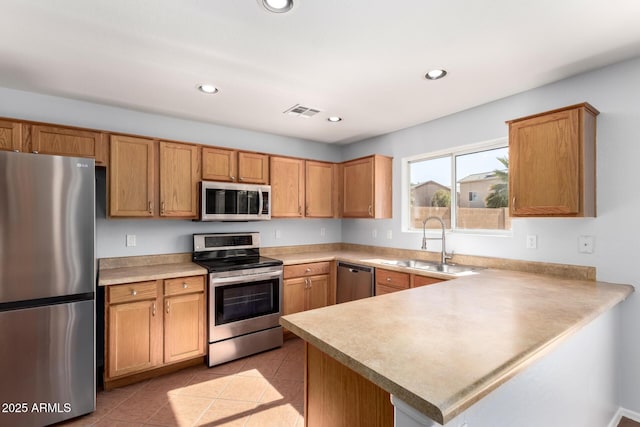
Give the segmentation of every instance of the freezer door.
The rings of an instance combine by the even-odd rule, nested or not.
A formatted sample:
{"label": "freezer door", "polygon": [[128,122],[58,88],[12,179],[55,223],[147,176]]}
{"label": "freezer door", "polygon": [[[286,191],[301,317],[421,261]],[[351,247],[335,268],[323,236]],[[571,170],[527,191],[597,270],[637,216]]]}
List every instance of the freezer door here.
{"label": "freezer door", "polygon": [[64,157],[0,151],[0,303],[14,302],[92,292],[95,290],[95,172],[93,159]]}
{"label": "freezer door", "polygon": [[19,310],[0,312],[0,406],[0,426],[43,426],[91,412],[95,409],[94,301],[79,302]]}

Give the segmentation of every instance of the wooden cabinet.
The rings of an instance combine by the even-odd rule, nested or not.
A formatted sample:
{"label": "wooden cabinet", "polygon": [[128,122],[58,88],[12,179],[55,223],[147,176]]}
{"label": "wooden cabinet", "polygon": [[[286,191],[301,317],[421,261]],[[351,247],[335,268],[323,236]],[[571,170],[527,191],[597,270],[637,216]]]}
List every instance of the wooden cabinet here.
{"label": "wooden cabinet", "polygon": [[109,173],[110,177],[109,198],[110,216],[139,217],[153,217],[156,207],[155,174],[155,140],[117,135],[112,135],[110,146],[110,162]]}
{"label": "wooden cabinet", "polygon": [[23,127],[22,123],[4,120],[0,120],[0,150],[9,151],[23,151],[22,144]]}
{"label": "wooden cabinet", "polygon": [[97,165],[106,165],[108,156],[106,137],[104,133],[94,131],[43,125],[31,125],[31,151],[35,153],[79,157],[94,158]]}
{"label": "wooden cabinet", "polygon": [[310,344],[305,343],[305,426],[310,427],[347,427],[356,426],[379,427],[390,427],[394,425],[394,410],[389,393],[361,375],[334,359]]}
{"label": "wooden cabinet", "polygon": [[157,281],[149,281],[109,287],[106,291],[107,301],[107,351],[105,376],[111,378],[153,368],[162,364],[162,316],[161,309],[158,305],[158,291],[159,285]]}
{"label": "wooden cabinet", "polygon": [[377,155],[353,160],[343,163],[343,208],[342,215],[347,218],[392,218],[392,158]]}
{"label": "wooden cabinet", "polygon": [[386,269],[376,268],[376,273],[375,277],[376,285],[376,295],[380,295],[410,288],[410,274]]}
{"label": "wooden cabinet", "polygon": [[236,150],[214,147],[202,147],[202,180],[208,180],[246,183],[267,184],[269,181],[269,156],[265,154],[246,152],[240,152]]}
{"label": "wooden cabinet", "polygon": [[106,363],[104,375],[105,388],[154,376],[154,372],[185,361],[200,358],[205,355],[205,332],[206,328],[204,275],[189,277],[141,282],[110,286],[106,288],[105,321],[106,328],[105,359]]}
{"label": "wooden cabinet", "polygon": [[290,314],[311,309],[323,307],[332,303],[332,297],[336,293],[331,291],[332,285],[331,262],[320,262],[316,263],[311,263],[285,266],[283,275],[284,279],[283,284],[284,289],[283,302],[283,314]]}
{"label": "wooden cabinet", "polygon": [[205,354],[205,307],[204,276],[195,276],[191,277],[164,280],[165,293],[164,304],[164,363],[170,363],[200,356]]}
{"label": "wooden cabinet", "polygon": [[112,134],[110,148],[111,157],[109,171],[109,215],[113,217],[159,217],[196,218],[198,214],[198,182],[200,178],[200,163],[197,145],[162,141]]}
{"label": "wooden cabinet", "polygon": [[336,165],[330,163],[306,160],[305,165],[305,216],[315,218],[330,218],[335,216],[334,204],[336,189],[334,185],[334,178]]}
{"label": "wooden cabinet", "polygon": [[441,279],[427,276],[417,275],[412,274],[411,277],[411,288],[425,286],[445,281],[445,279]]}
{"label": "wooden cabinet", "polygon": [[595,150],[596,116],[600,113],[588,103],[584,103],[531,116],[509,121],[509,172],[510,212],[511,216],[552,216],[587,217],[596,215],[595,192]]}
{"label": "wooden cabinet", "polygon": [[195,145],[160,141],[159,146],[160,216],[190,218],[195,218],[198,214],[198,184],[200,176],[199,169],[198,147]]}
{"label": "wooden cabinet", "polygon": [[270,180],[272,200],[271,203],[271,217],[297,218],[303,217],[305,190],[305,161],[301,159],[282,157],[272,157],[270,159]]}

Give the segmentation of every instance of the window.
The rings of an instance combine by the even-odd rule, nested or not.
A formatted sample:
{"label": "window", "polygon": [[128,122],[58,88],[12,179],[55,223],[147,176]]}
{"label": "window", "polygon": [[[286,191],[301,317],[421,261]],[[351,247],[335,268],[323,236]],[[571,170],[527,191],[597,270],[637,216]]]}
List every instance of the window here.
{"label": "window", "polygon": [[[424,219],[430,216],[436,216],[442,219],[447,228],[465,230],[509,230],[511,226],[508,211],[508,150],[506,138],[498,141],[413,157],[404,161],[408,171],[408,206],[404,209],[409,229],[421,229]],[[427,227],[436,229],[440,225],[435,221],[429,221]]]}

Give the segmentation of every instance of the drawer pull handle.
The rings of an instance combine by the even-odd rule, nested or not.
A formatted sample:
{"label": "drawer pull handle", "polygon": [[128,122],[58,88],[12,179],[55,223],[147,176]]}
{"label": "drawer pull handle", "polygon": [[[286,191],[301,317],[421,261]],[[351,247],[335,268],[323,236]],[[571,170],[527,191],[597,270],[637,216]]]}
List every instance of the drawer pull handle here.
{"label": "drawer pull handle", "polygon": [[136,290],[132,290],[131,293],[132,296],[136,296],[137,295],[137,291]]}
{"label": "drawer pull handle", "polygon": [[306,272],[310,272],[313,270],[310,268],[306,268],[305,272],[306,270]]}
{"label": "drawer pull handle", "polygon": [[386,280],[387,282],[391,282],[392,281],[391,277],[387,277]]}
{"label": "drawer pull handle", "polygon": [[183,290],[184,289],[187,289],[188,287],[188,285],[185,281],[182,285]]}

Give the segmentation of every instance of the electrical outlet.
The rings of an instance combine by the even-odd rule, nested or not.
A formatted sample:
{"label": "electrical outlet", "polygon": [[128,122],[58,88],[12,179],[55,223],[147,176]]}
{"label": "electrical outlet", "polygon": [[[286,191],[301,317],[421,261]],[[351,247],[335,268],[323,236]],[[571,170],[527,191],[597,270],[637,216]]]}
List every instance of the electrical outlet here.
{"label": "electrical outlet", "polygon": [[579,253],[586,253],[590,254],[594,252],[594,236],[588,235],[583,235],[578,237],[578,247]]}
{"label": "electrical outlet", "polygon": [[321,227],[320,230],[320,236],[323,237],[325,236],[326,232],[326,231],[325,227]]}
{"label": "electrical outlet", "polygon": [[537,247],[537,235],[527,235],[526,240],[526,248],[529,249],[536,249]]}
{"label": "electrical outlet", "polygon": [[372,232],[372,238],[375,239],[377,238],[377,229],[373,229]]}
{"label": "electrical outlet", "polygon": [[282,231],[280,229],[276,229],[275,232],[275,237],[276,239],[280,239],[282,236]]}
{"label": "electrical outlet", "polygon": [[386,237],[388,240],[392,240],[392,230],[387,230]]}
{"label": "electrical outlet", "polygon": [[126,247],[135,247],[136,245],[136,235],[131,235],[127,234],[126,237]]}

